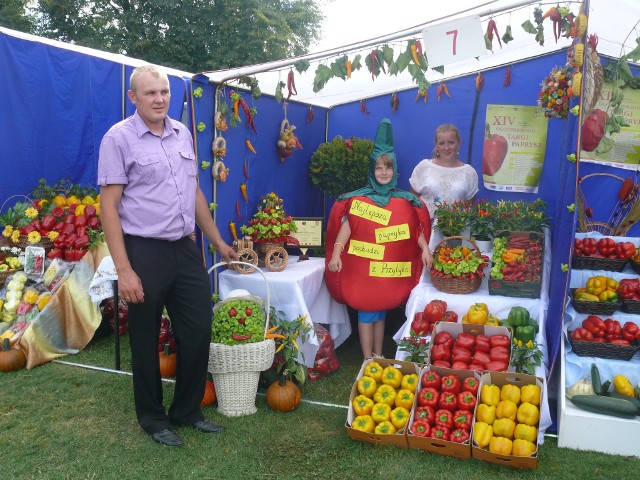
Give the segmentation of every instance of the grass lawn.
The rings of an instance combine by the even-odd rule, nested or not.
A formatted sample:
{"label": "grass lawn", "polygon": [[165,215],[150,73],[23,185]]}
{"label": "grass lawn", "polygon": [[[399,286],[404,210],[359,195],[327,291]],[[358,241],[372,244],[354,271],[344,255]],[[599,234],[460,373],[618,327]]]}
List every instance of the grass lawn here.
{"label": "grass lawn", "polygon": [[[187,428],[178,430],[186,445],[181,449],[163,447],[152,442],[137,424],[134,413],[130,375],[89,369],[56,362],[9,374],[0,374],[0,446],[2,478],[27,479],[371,479],[455,478],[460,479],[635,479],[640,478],[640,459],[558,448],[555,438],[548,438],[540,448],[538,469],[517,470],[472,459],[462,460],[417,450],[375,445],[351,440],[345,431],[346,407],[351,387],[362,360],[355,330],[350,339],[336,350],[342,367],[330,377],[306,384],[303,388],[303,403],[297,411],[285,414],[268,409],[261,387],[256,400],[257,414],[240,417],[223,417],[212,406],[204,409],[205,417],[226,426],[226,431],[218,435],[205,435]],[[114,368],[113,340],[107,337],[95,340],[78,355],[63,357],[61,361],[92,365],[107,369]],[[394,319],[390,318],[384,353],[390,358],[396,353],[390,336],[395,330]],[[122,337],[122,371],[130,371],[128,339]],[[169,404],[173,391],[173,383],[165,382],[165,405]]]}

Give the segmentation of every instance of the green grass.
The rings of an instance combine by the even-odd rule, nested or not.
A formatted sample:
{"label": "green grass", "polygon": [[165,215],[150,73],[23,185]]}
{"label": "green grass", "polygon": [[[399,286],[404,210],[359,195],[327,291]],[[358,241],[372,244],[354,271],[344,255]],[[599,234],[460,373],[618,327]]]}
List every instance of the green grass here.
{"label": "green grass", "polygon": [[[157,445],[139,428],[135,419],[130,376],[88,369],[52,362],[33,369],[0,375],[0,447],[2,478],[21,479],[147,479],[164,478],[187,479],[375,479],[451,478],[475,480],[520,478],[525,479],[634,479],[640,477],[639,459],[558,448],[555,439],[548,437],[540,449],[538,469],[518,470],[470,459],[462,460],[416,450],[374,445],[350,440],[344,428],[348,396],[361,362],[356,332],[337,351],[342,367],[330,377],[306,384],[303,388],[304,401],[298,410],[285,414],[269,410],[263,394],[256,396],[257,414],[240,417],[223,417],[212,406],[204,409],[205,417],[226,425],[226,431],[218,435],[205,435],[188,428],[179,429],[186,448],[174,449]],[[78,354],[60,360],[94,365],[110,369],[114,367],[113,340],[107,337],[93,342]],[[128,340],[124,336],[122,344],[122,369],[130,370]],[[165,404],[171,400],[173,383],[165,382]],[[385,345],[385,354],[390,357],[396,351],[391,342]],[[315,401],[341,405],[337,408],[318,405]]]}

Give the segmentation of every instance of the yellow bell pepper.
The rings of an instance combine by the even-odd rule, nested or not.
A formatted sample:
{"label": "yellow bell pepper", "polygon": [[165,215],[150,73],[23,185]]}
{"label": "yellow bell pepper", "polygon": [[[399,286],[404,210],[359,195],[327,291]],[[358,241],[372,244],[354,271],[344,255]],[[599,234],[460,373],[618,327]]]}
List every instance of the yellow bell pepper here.
{"label": "yellow bell pepper", "polygon": [[375,423],[370,415],[363,415],[361,416],[357,416],[354,420],[352,424],[352,428],[363,432],[370,433],[374,433],[375,427]]}
{"label": "yellow bell pepper", "polygon": [[603,291],[607,288],[607,279],[603,276],[593,276],[588,279],[586,284],[587,292],[590,294],[597,296]]}
{"label": "yellow bell pepper", "polygon": [[528,402],[523,402],[518,409],[517,417],[517,421],[528,425],[533,426],[537,425],[539,420],[540,414],[538,407]]}
{"label": "yellow bell pepper", "polygon": [[28,288],[23,295],[22,300],[23,301],[31,305],[35,304],[38,298],[38,294],[33,290],[29,289]]}
{"label": "yellow bell pepper", "polygon": [[512,448],[512,455],[517,456],[530,456],[534,454],[536,450],[535,444],[527,440],[521,439],[517,439],[513,441]]}
{"label": "yellow bell pepper", "polygon": [[80,198],[79,200],[78,197],[74,195],[72,195],[66,198],[66,206],[68,206],[68,207],[74,204],[79,205],[77,204],[81,204]]}
{"label": "yellow bell pepper", "polygon": [[488,316],[488,309],[485,303],[476,303],[470,307],[467,313],[467,322],[471,324],[485,324],[487,320]]}
{"label": "yellow bell pepper", "polygon": [[500,320],[498,317],[491,315],[489,315],[485,324],[486,325],[495,326],[499,326],[500,324]]}
{"label": "yellow bell pepper", "polygon": [[530,442],[536,442],[538,433],[536,427],[528,425],[521,423],[516,425],[514,432],[514,438],[517,439],[526,440]]}
{"label": "yellow bell pepper", "polygon": [[521,402],[526,402],[538,406],[540,405],[540,401],[541,391],[539,386],[534,384],[526,385],[521,388]]}
{"label": "yellow bell pepper", "polygon": [[87,205],[91,205],[95,204],[95,202],[94,198],[89,195],[85,195],[87,196],[84,196],[81,202],[82,204]]}
{"label": "yellow bell pepper", "polygon": [[358,380],[357,385],[357,389],[360,394],[372,398],[376,391],[378,387],[376,381],[372,378],[367,376],[363,376]]}
{"label": "yellow bell pepper", "polygon": [[395,399],[395,407],[402,407],[410,411],[414,402],[414,393],[409,390],[402,389],[397,392]]}
{"label": "yellow bell pepper", "polygon": [[52,200],[52,202],[56,204],[58,206],[63,207],[63,208],[67,206],[66,199],[66,197],[62,195],[56,195]]}
{"label": "yellow bell pepper", "polygon": [[584,292],[585,293],[576,293],[574,298],[579,301],[599,301],[599,297],[596,295]]}
{"label": "yellow bell pepper", "polygon": [[477,405],[476,410],[476,421],[484,422],[488,424],[492,424],[495,420],[496,414],[496,407],[492,405],[488,405],[483,403]]}
{"label": "yellow bell pepper", "polygon": [[501,387],[500,394],[500,400],[508,400],[512,402],[517,406],[520,402],[521,396],[521,391],[519,387],[515,385],[511,384],[506,384]]}
{"label": "yellow bell pepper", "polygon": [[364,367],[363,375],[373,378],[377,383],[381,383],[382,377],[382,373],[383,369],[379,363],[374,361],[372,361]]}
{"label": "yellow bell pepper", "polygon": [[396,427],[389,421],[384,421],[376,425],[374,434],[395,434],[397,431]]}
{"label": "yellow bell pepper", "polygon": [[635,391],[634,387],[626,376],[622,375],[616,375],[613,380],[614,391],[619,394],[630,397],[635,397]]}
{"label": "yellow bell pepper", "polygon": [[74,211],[74,215],[77,216],[82,215],[84,214],[84,210],[86,206],[87,205],[80,204],[78,205],[77,205]]}
{"label": "yellow bell pepper", "polygon": [[616,291],[608,288],[607,289],[600,293],[598,296],[599,301],[606,301],[615,302],[619,299],[618,298]]}
{"label": "yellow bell pepper", "polygon": [[37,306],[38,310],[41,311],[43,310],[45,306],[49,303],[51,296],[49,293],[44,293],[46,294],[42,294],[38,297]]}
{"label": "yellow bell pepper", "polygon": [[372,411],[374,403],[370,398],[364,395],[358,395],[353,399],[352,404],[355,412],[357,416],[366,415],[370,415]]}
{"label": "yellow bell pepper", "polygon": [[390,385],[383,384],[378,387],[373,397],[374,401],[377,403],[384,403],[390,406],[394,406],[395,402],[395,398],[397,394],[396,390]]}
{"label": "yellow bell pepper", "polygon": [[372,410],[371,415],[373,419],[376,423],[379,423],[390,420],[390,416],[391,408],[390,406],[384,403],[374,403]]}
{"label": "yellow bell pepper", "polygon": [[410,392],[415,393],[419,382],[419,378],[417,374],[407,374],[402,377],[401,385],[401,389],[405,390],[409,390]]}
{"label": "yellow bell pepper", "polygon": [[383,369],[381,382],[384,384],[389,385],[395,389],[399,388],[401,384],[403,375],[401,370],[393,366],[388,366]]}
{"label": "yellow bell pepper", "polygon": [[507,418],[515,421],[517,414],[518,407],[515,403],[509,400],[501,400],[496,408],[496,418],[499,419]]}
{"label": "yellow bell pepper", "polygon": [[500,400],[501,391],[499,386],[491,384],[491,385],[484,384],[481,389],[481,397],[480,395],[481,402],[488,405],[497,406]]}
{"label": "yellow bell pepper", "polygon": [[96,210],[96,216],[100,217],[100,203],[98,202],[97,201],[94,205],[94,206]]}
{"label": "yellow bell pepper", "polygon": [[493,428],[494,436],[499,436],[511,439],[513,439],[514,430],[516,425],[514,420],[512,420],[509,418],[501,418],[494,421]]}
{"label": "yellow bell pepper", "polygon": [[615,291],[617,291],[618,285],[619,287],[619,282],[613,278],[611,277],[604,277],[606,281],[606,285],[608,289]]}
{"label": "yellow bell pepper", "polygon": [[398,430],[404,428],[410,417],[410,411],[403,407],[397,407],[391,411],[391,422]]}
{"label": "yellow bell pepper", "polygon": [[510,439],[503,437],[499,437],[495,436],[491,438],[489,446],[489,451],[493,453],[504,455],[511,455],[512,449],[512,442]]}
{"label": "yellow bell pepper", "polygon": [[493,437],[493,429],[491,425],[485,422],[478,421],[474,423],[473,436],[473,440],[479,447],[483,448],[487,446],[490,442]]}

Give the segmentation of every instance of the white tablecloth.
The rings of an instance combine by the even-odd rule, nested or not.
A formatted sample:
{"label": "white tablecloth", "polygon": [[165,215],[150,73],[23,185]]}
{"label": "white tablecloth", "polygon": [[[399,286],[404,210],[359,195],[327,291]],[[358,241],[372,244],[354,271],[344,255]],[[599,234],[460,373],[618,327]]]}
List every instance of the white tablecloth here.
{"label": "white tablecloth", "polygon": [[[405,312],[407,320],[392,338],[398,343],[402,338],[410,336],[410,327],[416,312],[421,312],[430,301],[436,299],[444,300],[447,304],[448,309],[458,314],[458,322],[462,321],[462,316],[467,313],[470,306],[476,303],[483,303],[487,304],[490,314],[502,319],[507,318],[510,309],[514,306],[520,306],[526,308],[530,313],[531,317],[537,321],[540,328],[535,338],[543,353],[543,365],[536,368],[536,376],[542,378],[545,385],[539,432],[539,443],[543,441],[543,433],[551,424],[551,420],[548,402],[546,379],[548,370],[548,355],[546,345],[545,325],[549,301],[549,285],[551,258],[550,235],[548,229],[545,234],[545,255],[540,298],[535,299],[494,295],[489,294],[488,286],[489,266],[485,268],[485,276],[479,289],[475,292],[467,294],[450,294],[439,291],[432,284],[430,273],[424,270],[419,284],[413,289],[407,302]],[[397,350],[396,359],[402,360],[407,356],[406,352]],[[492,252],[486,252],[490,258]]]}
{"label": "white tablecloth", "polygon": [[[305,261],[298,261],[298,256],[289,256],[286,268],[279,272],[272,272],[265,268],[261,270],[265,273],[269,287],[271,305],[283,312],[286,319],[291,320],[301,315],[307,315],[307,320],[311,326],[315,323],[326,325],[334,341],[335,348],[340,345],[351,335],[351,326],[346,306],[335,302],[330,296],[324,280],[324,258],[316,258],[312,257]],[[256,272],[249,274],[240,274],[233,270],[227,269],[219,274],[219,292],[221,299],[225,299],[229,292],[236,289],[243,289],[254,295],[266,299],[266,285],[263,277]],[[312,327],[312,332],[310,339],[300,347],[304,355],[304,363],[312,368],[318,347],[318,342]]]}

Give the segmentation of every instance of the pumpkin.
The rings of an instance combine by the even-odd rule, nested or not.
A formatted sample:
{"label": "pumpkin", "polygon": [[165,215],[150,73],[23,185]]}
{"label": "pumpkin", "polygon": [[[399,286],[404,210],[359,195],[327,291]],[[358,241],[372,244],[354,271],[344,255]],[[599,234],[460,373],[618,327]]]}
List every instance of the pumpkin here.
{"label": "pumpkin", "polygon": [[15,348],[11,348],[9,339],[5,337],[0,354],[0,371],[5,372],[10,372],[20,370],[26,366],[26,356],[22,350]]}
{"label": "pumpkin", "polygon": [[297,385],[283,376],[281,379],[271,384],[267,390],[266,395],[267,404],[271,409],[283,412],[290,412],[294,410],[300,405],[301,399],[301,392]]}
{"label": "pumpkin", "polygon": [[204,407],[213,404],[217,398],[214,384],[212,380],[208,379],[206,381],[204,396],[199,406]]}
{"label": "pumpkin", "polygon": [[170,352],[170,347],[168,343],[165,343],[163,352],[160,352],[159,355],[160,373],[162,377],[175,377],[176,373],[176,354]]}

